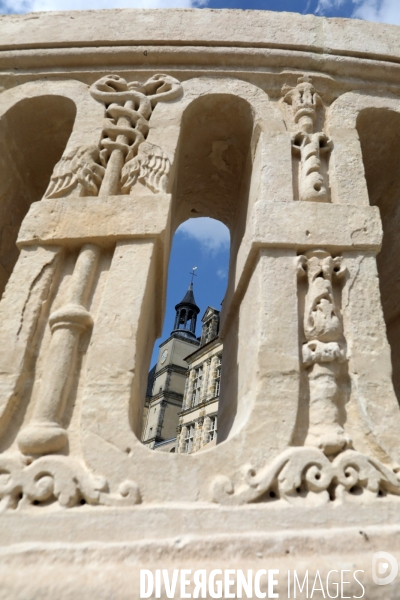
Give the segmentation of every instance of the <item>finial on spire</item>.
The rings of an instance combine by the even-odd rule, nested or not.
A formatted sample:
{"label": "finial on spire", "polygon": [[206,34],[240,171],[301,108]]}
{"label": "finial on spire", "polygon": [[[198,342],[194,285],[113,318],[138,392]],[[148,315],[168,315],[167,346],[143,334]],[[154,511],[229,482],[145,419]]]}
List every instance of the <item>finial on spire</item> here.
{"label": "finial on spire", "polygon": [[192,269],[191,273],[190,271],[191,279],[191,284],[193,284],[193,277],[198,275],[193,271],[197,270],[197,268],[195,265]]}
{"label": "finial on spire", "polygon": [[177,334],[185,336],[186,338],[195,339],[195,332],[197,316],[201,309],[196,304],[193,292],[193,277],[196,276],[195,270],[198,268],[194,266],[190,273],[192,279],[184,298],[175,306],[176,314],[174,328],[170,335]]}

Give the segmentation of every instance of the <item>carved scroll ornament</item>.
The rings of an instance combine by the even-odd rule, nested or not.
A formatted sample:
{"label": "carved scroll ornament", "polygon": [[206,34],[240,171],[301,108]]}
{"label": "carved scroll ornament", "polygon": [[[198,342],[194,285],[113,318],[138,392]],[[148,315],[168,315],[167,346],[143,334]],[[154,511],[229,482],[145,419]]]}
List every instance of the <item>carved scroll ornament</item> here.
{"label": "carved scroll ornament", "polygon": [[280,455],[269,465],[257,472],[250,466],[243,467],[243,480],[235,487],[232,481],[227,477],[220,475],[212,482],[211,491],[213,502],[228,505],[239,505],[256,501],[282,500],[292,504],[305,503],[313,505],[326,504],[332,501],[338,503],[352,500],[369,502],[388,494],[400,496],[400,483],[399,474],[379,461],[352,450],[346,450],[331,461],[317,448],[294,447],[288,449]]}
{"label": "carved scroll ornament", "polygon": [[128,506],[137,504],[141,502],[139,490],[136,484],[130,481],[125,481],[120,485],[117,493],[110,493],[107,482],[103,477],[94,476],[78,461],[72,458],[64,456],[56,456],[42,457],[33,462],[21,455],[16,454],[4,454],[0,456],[0,510],[22,508],[33,505],[57,503],[61,507],[67,508],[84,504],[116,506]]}
{"label": "carved scroll ornament", "polygon": [[297,86],[293,88],[285,85],[282,90],[284,96],[283,100],[291,107],[293,120],[296,130],[292,137],[292,144],[293,154],[300,157],[299,192],[299,201],[329,202],[329,189],[322,170],[321,160],[324,154],[328,155],[332,148],[332,142],[324,132],[314,132],[318,108],[322,106],[322,100],[315,90],[310,78],[306,76],[299,78]]}

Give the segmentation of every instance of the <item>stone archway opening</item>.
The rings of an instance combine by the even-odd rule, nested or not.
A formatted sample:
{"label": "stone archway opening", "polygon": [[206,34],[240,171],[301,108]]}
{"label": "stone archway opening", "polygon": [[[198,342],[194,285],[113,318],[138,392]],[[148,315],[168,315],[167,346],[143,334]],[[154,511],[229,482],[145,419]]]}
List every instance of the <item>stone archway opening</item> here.
{"label": "stone archway opening", "polygon": [[[175,204],[173,214],[175,227],[191,216],[202,217],[209,217],[219,220],[228,227],[231,239],[227,298],[230,294],[235,281],[237,255],[247,224],[254,153],[257,140],[254,125],[254,110],[246,100],[232,94],[209,94],[198,98],[191,103],[184,112],[178,147],[178,166],[174,194]],[[236,311],[224,330],[224,366],[221,377],[221,391],[219,403],[219,421],[225,440],[234,422],[238,404],[238,390],[239,380],[238,361],[239,342],[238,338],[240,311]],[[221,324],[224,328],[224,314],[228,313],[228,305],[224,304]]]}
{"label": "stone archway opening", "polygon": [[22,100],[9,109],[0,119],[0,298],[19,255],[16,244],[17,237],[22,222],[32,203],[41,199],[47,187],[54,167],[61,157],[72,131],[76,115],[76,104],[66,97],[54,95],[45,95]]}
{"label": "stone archway opening", "polygon": [[[227,284],[234,280],[236,257],[246,226],[249,192],[252,169],[251,145],[254,125],[252,108],[246,100],[232,94],[207,94],[192,101],[183,113],[177,151],[177,166],[173,189],[172,232],[179,231],[178,227],[200,219],[214,220],[225,226],[230,245],[227,272]],[[211,400],[216,388],[219,402],[229,402],[234,412],[236,406],[237,384],[237,322],[228,330],[227,341],[228,348],[224,350],[224,370],[221,369],[221,353],[218,348],[208,356],[200,369],[201,357],[197,357],[198,339],[193,351],[196,360],[190,360],[187,367],[189,375],[185,384],[183,412],[189,411],[207,398]],[[177,453],[181,453],[187,447],[194,448],[199,439],[197,421],[182,426],[182,417],[178,423]],[[203,441],[215,443],[217,430],[217,412],[202,420],[209,439],[202,436]],[[150,417],[155,418],[157,411],[152,407],[145,412],[142,442],[156,435],[155,425],[150,423]],[[203,306],[199,317],[210,321],[209,328],[213,332],[212,320],[218,321],[216,333],[218,333],[221,306],[210,307],[216,312],[205,315]],[[167,365],[170,349],[161,347],[156,368],[157,373],[162,369],[162,359]],[[153,384],[153,392],[162,396],[164,389],[155,389]],[[217,344],[215,335],[205,346]],[[168,273],[168,288],[171,283],[171,272]],[[162,417],[165,423],[166,407]],[[203,329],[200,338],[205,336]]]}
{"label": "stone archway opening", "polygon": [[[169,265],[168,276],[167,305],[162,336],[155,342],[148,381],[141,438],[146,447],[162,452],[191,453],[204,447],[217,438],[217,417],[222,367],[222,343],[219,336],[220,313],[228,279],[230,241],[229,230],[222,222],[209,218],[194,218],[186,221],[175,231]],[[192,426],[192,437],[187,441],[188,423]]]}
{"label": "stone archway opening", "polygon": [[379,108],[369,108],[361,111],[357,120],[357,128],[360,139],[368,191],[371,205],[379,206],[383,228],[383,240],[382,249],[377,258],[377,262],[382,304],[388,339],[391,348],[393,385],[398,399],[400,402],[400,172],[398,167],[400,159],[400,140],[398,134],[400,127],[400,113],[391,110]]}

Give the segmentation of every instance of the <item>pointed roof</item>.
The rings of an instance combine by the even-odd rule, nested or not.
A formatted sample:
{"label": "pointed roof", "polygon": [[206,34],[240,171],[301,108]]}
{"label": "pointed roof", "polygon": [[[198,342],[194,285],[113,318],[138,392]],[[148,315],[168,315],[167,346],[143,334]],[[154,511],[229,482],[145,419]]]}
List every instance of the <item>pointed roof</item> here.
{"label": "pointed roof", "polygon": [[182,306],[190,305],[196,312],[197,314],[200,312],[200,308],[197,305],[194,297],[193,288],[193,284],[192,281],[189,285],[188,289],[182,301],[175,306],[175,310],[177,310]]}
{"label": "pointed roof", "polygon": [[216,315],[218,316],[220,313],[220,311],[209,305],[204,313],[204,314],[201,320],[204,322],[210,318],[211,316]]}

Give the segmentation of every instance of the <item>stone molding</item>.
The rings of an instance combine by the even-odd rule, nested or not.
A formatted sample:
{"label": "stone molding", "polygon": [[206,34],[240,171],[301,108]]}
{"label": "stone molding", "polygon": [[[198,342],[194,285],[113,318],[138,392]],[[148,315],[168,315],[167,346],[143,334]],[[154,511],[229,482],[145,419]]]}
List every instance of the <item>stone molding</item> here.
{"label": "stone molding", "polygon": [[[138,45],[146,47],[155,41],[169,45],[178,41],[188,46],[221,45],[235,45],[239,48],[281,48],[290,51],[316,52],[320,54],[357,57],[396,59],[398,46],[397,26],[365,22],[358,20],[346,20],[346,35],[344,39],[342,19],[327,19],[310,15],[305,17],[296,13],[290,13],[292,29],[287,31],[287,14],[273,11],[242,11],[227,10],[219,14],[206,9],[200,15],[194,10],[175,10],[173,15],[167,10],[162,10],[155,14],[150,11],[128,9],[123,13],[116,11],[97,14],[94,24],[92,11],[80,11],[71,22],[68,13],[57,12],[41,16],[40,22],[33,29],[27,16],[4,15],[3,19],[6,24],[1,50],[84,47],[86,51],[95,45]],[[372,36],[375,41],[373,49],[369,41]]]}
{"label": "stone molding", "polygon": [[[283,454],[298,434],[299,395],[303,402],[307,383],[311,396],[333,397],[341,386],[351,388],[352,401],[362,413],[356,426],[365,444],[357,459],[359,468],[366,469],[360,455],[377,459],[369,443],[392,464],[399,458],[391,438],[356,383],[356,362],[362,345],[357,340],[363,306],[361,302],[363,287],[370,290],[377,308],[374,332],[382,343],[383,360],[387,358],[383,320],[379,321],[379,293],[373,263],[381,245],[382,231],[378,208],[365,205],[365,180],[360,168],[360,147],[355,135],[356,115],[370,105],[396,109],[396,99],[377,100],[346,93],[328,73],[312,74],[305,70],[297,83],[294,71],[251,78],[203,76],[193,72],[181,77],[148,69],[139,82],[126,75],[92,72],[89,85],[74,81],[29,82],[0,94],[1,115],[25,98],[51,94],[72,98],[78,111],[73,132],[43,200],[33,204],[20,231],[21,260],[10,281],[2,304],[6,316],[18,288],[27,296],[17,318],[4,325],[14,362],[4,355],[4,391],[0,426],[5,433],[15,410],[19,415],[17,439],[21,450],[37,464],[48,454],[72,450],[90,473],[101,473],[114,491],[124,476],[137,485],[145,501],[209,501],[207,487],[210,476],[220,475],[233,481],[245,462],[252,461],[257,472]],[[182,130],[195,107],[226,107],[233,98],[245,126],[238,134],[246,148],[222,135],[214,140],[205,156],[221,180],[223,170],[233,181],[236,171],[248,177],[236,194],[247,206],[241,217],[220,196],[213,205],[232,230],[232,272],[221,318],[221,335],[226,347],[237,345],[237,356],[226,356],[238,371],[238,379],[221,397],[221,444],[196,456],[153,456],[139,442],[144,371],[156,333],[160,328],[165,298],[167,264],[173,230],[197,208],[179,197],[180,161],[185,152]],[[303,317],[318,296],[309,277],[312,259],[346,265],[341,286],[334,284],[334,273],[323,277],[328,308],[340,324],[340,334],[328,337],[323,332],[312,336]],[[342,182],[347,173],[341,149],[351,139],[358,163],[350,167],[356,189],[353,196]],[[398,422],[389,378],[385,370],[385,393],[377,402]],[[302,160],[298,199],[291,179],[294,145]],[[346,444],[318,444],[329,458],[351,445],[352,435],[346,433]],[[242,328],[245,321],[256,350],[246,357]],[[37,262],[29,278],[21,265],[37,251]],[[297,282],[298,257],[307,270],[307,283]],[[278,48],[282,42],[276,29],[276,40],[252,43]],[[148,471],[162,472],[162,486],[149,479]],[[182,493],[186,477],[203,482]],[[173,461],[178,474],[173,484],[166,476]],[[25,27],[25,19],[4,18],[10,25]],[[70,413],[67,408],[70,390],[75,390],[79,410],[70,399]],[[205,386],[212,383],[212,364],[204,375]],[[331,157],[322,171],[322,147]],[[66,436],[70,419],[79,434]],[[283,102],[276,89],[286,79]],[[25,332],[27,304],[30,310],[29,332]],[[196,13],[178,13],[189,23]],[[64,18],[45,15],[41,23]],[[216,460],[210,475],[209,451]],[[346,95],[352,105],[345,119]],[[236,20],[237,13],[227,12],[227,20]],[[244,50],[250,38],[237,41]],[[312,443],[306,434],[299,445]],[[222,390],[229,375],[222,373]],[[286,38],[285,50],[294,43]],[[32,343],[31,353],[24,347]]]}
{"label": "stone molding", "polygon": [[[347,450],[330,461],[320,449],[302,448],[290,448],[258,473],[250,466],[244,466],[242,474],[243,478],[241,485],[236,488],[228,478],[221,476],[215,479],[212,485],[212,492],[214,501],[222,504],[237,505],[262,499],[266,500],[281,499],[291,503],[308,503],[316,505],[332,502],[341,503],[345,501],[370,502],[387,494],[396,496],[400,495],[400,480],[396,471],[371,458],[352,450]],[[364,490],[362,497],[353,496],[360,490]]]}

